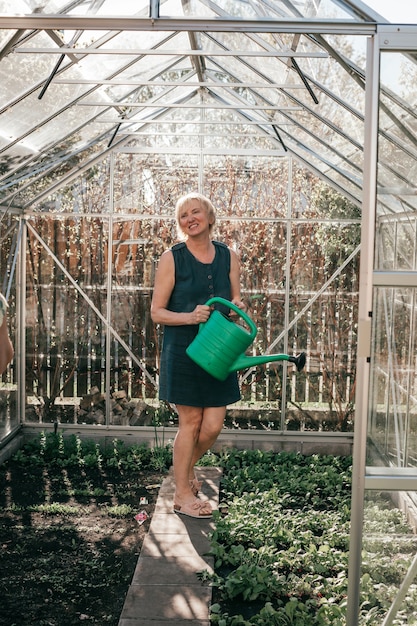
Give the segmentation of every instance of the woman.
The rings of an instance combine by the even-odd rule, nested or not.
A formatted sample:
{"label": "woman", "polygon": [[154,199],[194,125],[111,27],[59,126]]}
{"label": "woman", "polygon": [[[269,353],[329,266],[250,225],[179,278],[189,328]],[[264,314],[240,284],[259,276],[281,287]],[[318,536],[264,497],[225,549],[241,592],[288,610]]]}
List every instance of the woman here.
{"label": "woman", "polygon": [[0,375],[4,372],[7,366],[11,361],[14,355],[14,351],[12,343],[9,337],[6,315],[7,304],[6,300],[2,294],[0,294]]}
{"label": "woman", "polygon": [[204,303],[212,297],[223,297],[243,309],[240,293],[240,271],[237,255],[223,243],[213,241],[211,236],[215,220],[215,212],[211,201],[199,193],[191,193],[178,200],[175,212],[178,231],[185,240],[163,253],[157,270],[151,307],[151,315],[154,322],[165,326],[160,368],[160,381],[159,398],[176,405],[179,424],[173,447],[173,462],[175,486],[174,512],[198,518],[208,518],[212,516],[210,503],[197,498],[202,485],[195,476],[194,465],[215,442],[222,428],[226,412],[226,405],[239,401],[240,397],[237,374],[233,373],[223,382],[217,380],[197,365],[186,355],[185,350],[198,332],[199,324],[207,321],[212,309]]}

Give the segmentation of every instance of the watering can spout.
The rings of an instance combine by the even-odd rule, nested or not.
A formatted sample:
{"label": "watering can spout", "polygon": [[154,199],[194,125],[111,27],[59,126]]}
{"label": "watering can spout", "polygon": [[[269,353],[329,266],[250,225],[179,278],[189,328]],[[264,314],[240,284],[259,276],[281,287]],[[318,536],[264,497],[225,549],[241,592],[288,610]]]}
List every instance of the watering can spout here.
{"label": "watering can spout", "polygon": [[296,356],[290,356],[288,357],[288,361],[296,365],[297,371],[301,371],[304,367],[306,362],[306,354],[303,352]]}
{"label": "watering can spout", "polygon": [[231,372],[256,366],[265,363],[276,361],[288,361],[296,365],[298,371],[302,370],[307,360],[304,352],[295,357],[284,354],[271,354],[251,356],[247,356],[245,352],[257,335],[257,327],[248,315],[234,304],[220,297],[213,297],[205,303],[209,306],[217,302],[233,310],[246,324],[248,328],[235,323],[216,309],[212,312],[207,322],[200,325],[198,333],[186,350],[187,355],[197,364],[218,380],[225,380]]}
{"label": "watering can spout", "polygon": [[230,367],[230,371],[236,371],[252,367],[271,362],[280,361],[287,361],[296,365],[297,371],[301,371],[305,367],[306,357],[305,353],[301,353],[296,356],[292,356],[284,354],[269,354],[254,356],[240,355]]}

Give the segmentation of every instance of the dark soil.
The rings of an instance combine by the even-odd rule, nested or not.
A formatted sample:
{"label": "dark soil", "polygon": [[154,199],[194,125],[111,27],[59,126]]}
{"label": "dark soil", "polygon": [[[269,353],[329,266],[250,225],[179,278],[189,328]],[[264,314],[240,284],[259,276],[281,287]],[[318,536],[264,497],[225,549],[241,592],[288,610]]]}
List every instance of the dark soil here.
{"label": "dark soil", "polygon": [[[0,471],[0,626],[73,626],[81,623],[117,626],[127,591],[133,575],[144,538],[148,530],[160,485],[166,472],[152,470],[86,469],[81,467],[66,469],[27,468],[18,463],[8,462]],[[143,510],[148,518],[141,524],[134,517]]]}

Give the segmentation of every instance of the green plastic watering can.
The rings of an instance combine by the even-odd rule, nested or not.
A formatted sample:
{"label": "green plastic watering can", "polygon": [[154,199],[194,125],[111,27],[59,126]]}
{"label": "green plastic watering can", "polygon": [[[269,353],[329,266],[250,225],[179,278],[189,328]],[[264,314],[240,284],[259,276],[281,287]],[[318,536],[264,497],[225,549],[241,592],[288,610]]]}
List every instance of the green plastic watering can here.
{"label": "green plastic watering can", "polygon": [[257,328],[252,319],[243,311],[233,303],[221,297],[213,297],[206,302],[207,306],[217,303],[224,305],[235,312],[247,324],[248,329],[236,323],[216,309],[212,312],[207,322],[200,324],[198,333],[186,350],[187,355],[196,363],[215,378],[222,381],[232,372],[270,362],[277,361],[288,361],[295,364],[299,372],[303,369],[306,359],[305,352],[295,356],[291,356],[284,354],[270,354],[254,356],[248,356],[244,354],[246,350],[253,342],[257,333]]}

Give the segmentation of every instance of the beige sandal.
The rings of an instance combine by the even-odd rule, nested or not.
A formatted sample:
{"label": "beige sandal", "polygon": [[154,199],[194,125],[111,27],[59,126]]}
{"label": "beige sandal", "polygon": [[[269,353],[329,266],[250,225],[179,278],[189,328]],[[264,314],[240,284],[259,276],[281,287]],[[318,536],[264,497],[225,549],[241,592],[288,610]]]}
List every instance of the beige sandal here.
{"label": "beige sandal", "polygon": [[[187,503],[183,505],[178,504],[174,502],[173,509],[175,513],[191,517],[193,518],[208,519],[212,517],[212,510],[210,504],[206,501],[202,501],[196,498],[195,498],[193,502]],[[209,509],[209,512],[206,510]]]}
{"label": "beige sandal", "polygon": [[202,481],[198,481],[198,480],[195,476],[195,478],[189,481],[191,489],[192,492],[195,497],[197,497],[202,487]]}

